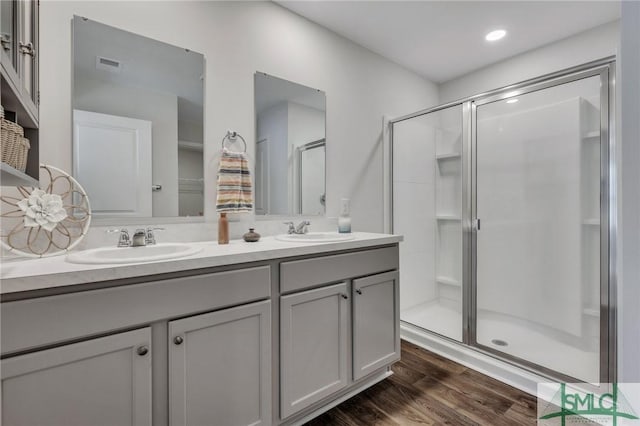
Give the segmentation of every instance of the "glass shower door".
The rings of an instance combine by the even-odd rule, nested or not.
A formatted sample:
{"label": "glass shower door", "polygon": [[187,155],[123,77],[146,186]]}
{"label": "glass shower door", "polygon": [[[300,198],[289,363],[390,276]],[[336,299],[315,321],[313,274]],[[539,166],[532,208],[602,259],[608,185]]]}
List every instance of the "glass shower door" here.
{"label": "glass shower door", "polygon": [[601,143],[601,74],[519,94],[508,94],[478,102],[475,108],[475,191],[476,242],[475,249],[475,345],[534,367],[538,370],[590,382],[601,380],[601,338],[600,334],[601,290],[601,241],[606,245],[607,205],[601,215],[601,168]]}
{"label": "glass shower door", "polygon": [[462,290],[463,275],[462,270],[462,148],[463,124],[462,105],[457,105],[393,123],[393,232],[404,236],[404,241],[400,246],[400,272],[401,276],[400,315],[402,321],[461,342],[463,335]]}

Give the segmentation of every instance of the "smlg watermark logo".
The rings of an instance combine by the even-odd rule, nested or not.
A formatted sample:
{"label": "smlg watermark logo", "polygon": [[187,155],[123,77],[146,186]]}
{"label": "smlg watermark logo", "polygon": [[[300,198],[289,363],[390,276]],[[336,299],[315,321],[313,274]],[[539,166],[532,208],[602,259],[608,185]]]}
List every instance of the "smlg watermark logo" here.
{"label": "smlg watermark logo", "polygon": [[640,412],[640,384],[636,383],[590,385],[583,383],[540,383],[538,387],[538,424],[546,426],[589,425],[634,426],[640,426],[640,418],[637,413]]}

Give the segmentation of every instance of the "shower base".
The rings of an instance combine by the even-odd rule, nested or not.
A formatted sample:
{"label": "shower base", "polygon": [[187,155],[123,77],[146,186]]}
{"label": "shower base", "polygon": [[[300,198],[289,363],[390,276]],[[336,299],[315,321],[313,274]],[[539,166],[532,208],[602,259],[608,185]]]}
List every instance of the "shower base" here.
{"label": "shower base", "polygon": [[[478,314],[477,340],[479,344],[580,380],[590,382],[599,382],[599,356],[598,352],[578,344],[574,345],[567,343],[569,339],[560,340],[561,336],[544,330],[536,324],[491,312],[480,312]],[[421,328],[458,341],[462,342],[462,316],[460,311],[447,304],[433,301],[414,306],[401,312],[401,320]]]}

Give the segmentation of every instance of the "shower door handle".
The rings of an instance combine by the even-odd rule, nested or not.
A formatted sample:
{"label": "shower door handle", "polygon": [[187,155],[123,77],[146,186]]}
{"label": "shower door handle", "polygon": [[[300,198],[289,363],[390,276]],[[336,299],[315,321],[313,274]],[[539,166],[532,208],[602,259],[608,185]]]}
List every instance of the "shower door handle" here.
{"label": "shower door handle", "polygon": [[479,218],[476,218],[474,221],[474,229],[475,231],[479,231],[481,228],[481,222]]}

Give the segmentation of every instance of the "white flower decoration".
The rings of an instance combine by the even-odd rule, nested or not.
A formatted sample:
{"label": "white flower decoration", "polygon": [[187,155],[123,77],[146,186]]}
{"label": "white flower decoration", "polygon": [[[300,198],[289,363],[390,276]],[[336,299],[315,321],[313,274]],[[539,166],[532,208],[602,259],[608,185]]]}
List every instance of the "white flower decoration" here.
{"label": "white flower decoration", "polygon": [[17,203],[18,207],[25,213],[24,222],[24,227],[35,227],[40,226],[51,233],[58,223],[67,217],[67,213],[63,206],[62,198],[57,194],[51,194],[39,189],[35,189],[28,197],[22,200]]}

